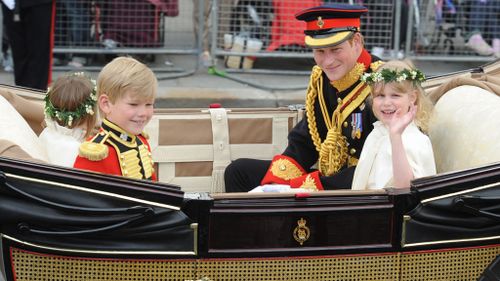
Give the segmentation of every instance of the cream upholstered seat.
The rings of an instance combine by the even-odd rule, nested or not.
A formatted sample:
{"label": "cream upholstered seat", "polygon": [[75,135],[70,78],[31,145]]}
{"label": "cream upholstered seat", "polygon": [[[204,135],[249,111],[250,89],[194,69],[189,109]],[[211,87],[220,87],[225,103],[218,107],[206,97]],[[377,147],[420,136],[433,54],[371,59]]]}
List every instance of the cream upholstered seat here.
{"label": "cream upholstered seat", "polygon": [[466,85],[461,85],[450,90],[441,95],[435,104],[434,113],[429,126],[429,136],[433,145],[437,169],[438,173],[466,169],[500,161],[500,96],[492,92],[476,86]]}
{"label": "cream upholstered seat", "polygon": [[0,139],[8,140],[18,145],[32,157],[40,160],[47,161],[46,152],[39,142],[38,137],[23,117],[4,97],[0,95]]}

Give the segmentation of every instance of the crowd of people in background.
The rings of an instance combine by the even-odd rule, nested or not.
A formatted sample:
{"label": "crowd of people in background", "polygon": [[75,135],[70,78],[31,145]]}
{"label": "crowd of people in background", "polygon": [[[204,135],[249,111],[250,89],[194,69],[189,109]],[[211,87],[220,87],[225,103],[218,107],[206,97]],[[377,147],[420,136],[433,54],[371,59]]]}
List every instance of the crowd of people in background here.
{"label": "crowd of people in background", "polygon": [[[61,1],[45,0],[41,1],[25,0],[2,0],[3,21],[2,58],[4,71],[14,71],[16,85],[45,89],[51,79],[51,65],[66,65],[76,68],[80,68],[91,63],[94,56],[82,52],[51,54],[54,43],[77,50],[83,48],[105,48],[128,47],[137,48],[162,46],[162,30],[154,31],[161,25],[161,16],[174,17],[179,15],[179,2],[174,0],[142,1],[121,0],[97,1],[65,0]],[[500,1],[481,0],[455,1],[436,1],[434,19],[437,24],[445,24],[446,17],[459,11],[465,22],[461,32],[465,42],[464,46],[476,55],[500,57],[500,31],[498,15],[500,11]],[[212,1],[206,1],[199,7],[200,1],[192,0],[194,34],[198,35],[199,26],[205,28],[200,38],[195,38],[200,44],[200,62],[205,66],[213,65],[210,42],[210,32],[214,32],[211,25]],[[259,14],[263,4],[258,1],[220,1],[219,5],[231,7],[233,13],[237,13],[241,7],[253,6]],[[280,43],[288,40],[276,37],[270,42],[262,41],[263,46],[255,50],[279,48]],[[409,6],[404,0],[402,4],[401,27],[403,31],[407,22]],[[369,50],[380,56],[385,56],[383,48],[377,47],[377,42],[368,42]],[[360,2],[376,12],[381,1],[362,1]],[[154,55],[145,55],[140,58],[148,63],[154,60]],[[272,29],[276,29],[275,24],[283,14],[277,10]],[[281,6],[269,6],[269,12]],[[405,36],[400,36],[400,43],[404,44]],[[401,50],[397,57],[405,56]],[[36,46],[27,42],[37,41]],[[45,75],[33,75],[34,71]],[[370,16],[369,22],[377,20]],[[323,1],[330,4],[336,1]],[[142,32],[149,29],[153,32]]]}

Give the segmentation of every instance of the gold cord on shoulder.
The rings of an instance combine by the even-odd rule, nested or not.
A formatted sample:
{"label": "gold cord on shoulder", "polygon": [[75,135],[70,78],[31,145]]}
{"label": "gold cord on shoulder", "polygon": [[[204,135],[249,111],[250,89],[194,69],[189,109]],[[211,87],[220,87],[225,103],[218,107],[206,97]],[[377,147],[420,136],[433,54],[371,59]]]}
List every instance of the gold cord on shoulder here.
{"label": "gold cord on shoulder", "polygon": [[[314,145],[317,151],[319,152],[321,148],[321,140],[317,129],[315,113],[314,112],[314,104],[315,100],[318,95],[318,91],[322,91],[322,86],[320,89],[319,87],[322,83],[322,71],[320,67],[314,65],[311,75],[307,93],[306,96],[306,115],[308,123],[308,128]],[[325,121],[325,123],[329,121]]]}

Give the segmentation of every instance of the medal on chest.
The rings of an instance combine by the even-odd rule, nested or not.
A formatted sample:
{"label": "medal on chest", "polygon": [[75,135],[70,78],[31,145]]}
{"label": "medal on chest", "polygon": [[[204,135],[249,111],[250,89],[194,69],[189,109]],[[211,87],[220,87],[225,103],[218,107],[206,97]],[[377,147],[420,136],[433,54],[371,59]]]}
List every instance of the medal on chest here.
{"label": "medal on chest", "polygon": [[354,113],[350,116],[352,117],[351,124],[351,129],[352,127],[351,134],[351,138],[354,139],[359,139],[361,138],[362,128],[362,113]]}

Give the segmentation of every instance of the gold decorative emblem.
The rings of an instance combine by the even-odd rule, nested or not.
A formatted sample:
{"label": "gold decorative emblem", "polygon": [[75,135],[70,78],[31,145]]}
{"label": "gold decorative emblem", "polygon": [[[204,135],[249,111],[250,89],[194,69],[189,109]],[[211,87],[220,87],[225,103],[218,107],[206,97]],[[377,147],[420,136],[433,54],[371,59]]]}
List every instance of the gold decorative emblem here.
{"label": "gold decorative emblem", "polygon": [[301,188],[302,188],[313,191],[318,191],[318,190],[315,179],[309,175],[308,174],[300,187]]}
{"label": "gold decorative emblem", "polygon": [[319,16],[317,20],[317,24],[319,28],[323,28],[324,24],[324,21],[323,21],[321,16]]}
{"label": "gold decorative emblem", "polygon": [[298,226],[294,228],[293,235],[294,239],[301,245],[303,245],[303,243],[309,239],[310,235],[310,229],[306,226],[306,222],[308,222],[304,219],[302,217],[301,219],[297,221]]}
{"label": "gold decorative emblem", "polygon": [[285,180],[289,180],[298,177],[302,175],[302,173],[300,169],[290,161],[286,159],[278,159],[272,162],[271,171],[274,176],[281,178]]}

